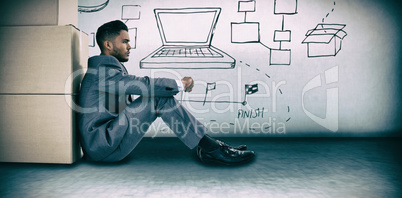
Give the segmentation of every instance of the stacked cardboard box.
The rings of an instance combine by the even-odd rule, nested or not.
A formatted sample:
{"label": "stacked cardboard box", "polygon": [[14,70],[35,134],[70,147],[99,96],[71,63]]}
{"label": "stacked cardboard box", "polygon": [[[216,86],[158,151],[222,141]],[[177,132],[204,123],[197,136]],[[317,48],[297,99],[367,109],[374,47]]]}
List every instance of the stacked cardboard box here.
{"label": "stacked cardboard box", "polygon": [[53,25],[70,25],[78,26],[78,0],[2,0],[0,8],[0,12],[2,17],[0,17],[0,26],[17,26],[24,25],[29,26],[36,25],[34,26]]}
{"label": "stacked cardboard box", "polygon": [[[0,21],[0,41],[3,47],[0,54],[0,162],[72,163],[81,157],[76,128],[75,119],[76,112],[71,107],[77,97],[81,80],[87,66],[88,50],[88,36],[75,27],[77,17],[72,17],[71,25],[66,25],[67,22],[60,23],[61,14],[75,6],[74,10],[69,15],[78,15],[77,0],[33,0],[31,7],[22,8],[13,4],[14,1],[17,5],[23,0],[7,0],[9,4],[5,7],[33,10],[40,10],[37,15],[28,15],[32,20],[24,18],[24,24],[19,21]],[[34,20],[35,16],[41,18],[45,17],[40,15],[45,15],[46,20]],[[22,17],[17,9],[15,18]],[[46,6],[43,2],[51,4]],[[55,22],[49,24],[49,20]]]}

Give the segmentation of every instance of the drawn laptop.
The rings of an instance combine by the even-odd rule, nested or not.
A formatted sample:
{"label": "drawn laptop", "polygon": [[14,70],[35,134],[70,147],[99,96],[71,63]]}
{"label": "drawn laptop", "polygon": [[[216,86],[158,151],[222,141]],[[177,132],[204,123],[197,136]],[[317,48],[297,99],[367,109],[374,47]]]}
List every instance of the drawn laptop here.
{"label": "drawn laptop", "polygon": [[227,69],[234,68],[235,64],[235,60],[224,52],[211,45],[214,31],[221,9],[219,8],[186,8],[182,9],[155,9],[154,11],[159,31],[163,45],[146,57],[140,61],[140,68],[149,69]]}

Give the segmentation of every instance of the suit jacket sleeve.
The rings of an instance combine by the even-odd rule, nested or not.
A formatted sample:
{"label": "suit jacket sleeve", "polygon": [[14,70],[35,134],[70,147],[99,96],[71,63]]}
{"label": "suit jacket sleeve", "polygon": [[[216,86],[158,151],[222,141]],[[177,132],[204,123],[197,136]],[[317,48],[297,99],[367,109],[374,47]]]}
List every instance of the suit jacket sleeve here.
{"label": "suit jacket sleeve", "polygon": [[121,64],[115,58],[107,55],[99,65],[99,91],[115,94],[123,94],[128,95],[128,94],[145,96],[146,97],[150,97],[154,96],[163,97],[173,96],[179,92],[177,84],[175,80],[166,78],[150,78],[146,76],[144,77],[138,77],[134,75],[125,74],[122,69]]}

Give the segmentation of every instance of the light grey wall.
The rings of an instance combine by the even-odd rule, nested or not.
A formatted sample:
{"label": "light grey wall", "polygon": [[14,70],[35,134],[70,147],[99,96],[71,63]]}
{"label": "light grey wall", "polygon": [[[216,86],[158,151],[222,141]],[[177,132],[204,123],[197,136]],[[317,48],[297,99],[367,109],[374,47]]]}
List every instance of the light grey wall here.
{"label": "light grey wall", "polygon": [[[206,100],[214,103],[182,102],[194,115],[211,128],[211,134],[218,136],[378,136],[400,135],[395,131],[401,129],[400,120],[401,105],[399,101],[400,79],[400,45],[401,25],[399,21],[400,13],[399,4],[391,1],[371,0],[297,0],[297,14],[291,15],[274,14],[274,0],[257,0],[255,12],[247,13],[247,22],[259,22],[260,43],[233,43],[231,39],[231,22],[244,22],[244,13],[238,11],[238,0],[217,1],[213,0],[198,1],[194,0],[111,0],[105,8],[96,12],[79,12],[79,28],[89,34],[96,32],[97,27],[110,20],[122,19],[122,8],[126,5],[138,5],[139,19],[123,20],[129,28],[136,28],[135,49],[131,50],[130,60],[125,65],[131,74],[143,76],[180,78],[186,76],[191,76],[197,81],[193,92],[177,96],[177,99],[204,100],[207,82],[216,82],[216,89],[209,92]],[[153,10],[157,8],[187,8],[190,7],[218,7],[222,9],[214,34],[212,45],[224,51],[236,60],[235,69],[141,69],[138,62],[162,45]],[[315,28],[319,23],[347,25],[343,29],[347,34],[342,40],[340,51],[335,56],[323,57],[308,57],[307,44],[302,44],[308,31]],[[269,59],[274,58],[269,49],[291,49],[291,62],[287,65],[271,65]],[[149,136],[171,136],[171,133],[159,119],[147,134]],[[256,84],[259,88],[258,92],[247,96],[247,105],[232,103],[221,103],[215,101],[244,101],[245,84]],[[291,30],[291,42],[274,42],[274,31],[282,29],[282,23],[285,30]],[[79,0],[79,6],[96,6],[106,2],[106,0]],[[257,109],[265,111],[254,118],[243,118],[238,112],[249,111],[255,113]],[[90,56],[99,54],[99,49],[95,46],[89,49]],[[276,0],[280,3],[290,4],[291,0]],[[329,44],[319,47],[320,51],[327,49]]]}

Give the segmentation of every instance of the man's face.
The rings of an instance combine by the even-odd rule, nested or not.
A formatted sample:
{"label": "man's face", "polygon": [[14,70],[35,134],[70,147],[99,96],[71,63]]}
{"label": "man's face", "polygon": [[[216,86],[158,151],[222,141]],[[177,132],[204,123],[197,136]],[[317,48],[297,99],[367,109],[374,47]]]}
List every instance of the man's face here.
{"label": "man's face", "polygon": [[129,55],[131,47],[129,44],[129,40],[130,41],[128,32],[124,30],[120,30],[120,35],[115,38],[113,44],[113,52],[110,54],[115,57],[121,62],[127,62],[129,58]]}

